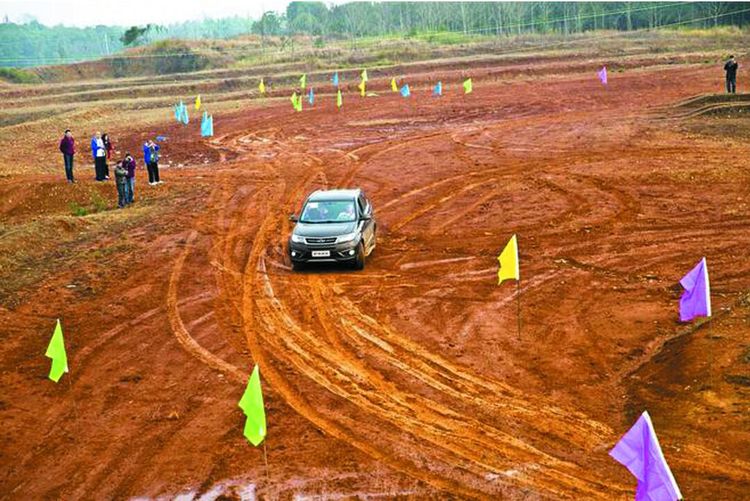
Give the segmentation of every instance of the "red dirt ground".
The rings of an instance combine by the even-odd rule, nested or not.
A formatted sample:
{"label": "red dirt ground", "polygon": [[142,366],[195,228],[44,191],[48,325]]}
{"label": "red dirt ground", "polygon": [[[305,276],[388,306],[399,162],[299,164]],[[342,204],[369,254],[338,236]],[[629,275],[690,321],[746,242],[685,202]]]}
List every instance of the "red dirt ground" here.
{"label": "red dirt ground", "polygon": [[[513,81],[475,80],[475,93],[464,97],[453,83],[439,100],[420,87],[408,101],[388,92],[366,100],[348,94],[340,112],[329,98],[297,115],[287,103],[216,117],[217,137],[193,150],[191,136],[175,126],[164,127],[173,161],[192,167],[164,169],[166,184],[150,191],[142,176],[136,189],[145,208],[133,207],[130,223],[118,213],[87,216],[104,229],[86,241],[75,240],[76,227],[59,230],[70,237],[53,254],[42,254],[51,270],[2,307],[0,497],[10,499],[92,499],[191,495],[280,498],[400,497],[404,498],[627,499],[633,496],[634,479],[606,453],[645,408],[650,412],[666,456],[686,499],[742,499],[750,490],[750,336],[750,145],[684,130],[680,122],[659,116],[656,109],[717,87],[715,68],[650,68],[612,75],[609,87],[601,87],[591,73]],[[287,218],[313,189],[361,186],[375,203],[379,243],[362,273],[327,267],[292,274],[284,251],[290,227]],[[63,210],[74,191],[51,199],[57,176],[3,179],[2,218]],[[715,320],[698,326],[677,323],[678,279],[706,255],[714,293]],[[243,416],[237,405],[253,363],[260,364],[268,413],[267,471],[262,448],[255,449],[242,438]],[[496,256],[512,233],[518,233],[521,256],[521,334],[517,333],[515,284],[496,285]],[[42,356],[57,317],[63,319],[71,372],[56,385],[47,380],[48,360]],[[104,189],[85,180],[73,190]],[[140,135],[124,139],[135,148]]]}

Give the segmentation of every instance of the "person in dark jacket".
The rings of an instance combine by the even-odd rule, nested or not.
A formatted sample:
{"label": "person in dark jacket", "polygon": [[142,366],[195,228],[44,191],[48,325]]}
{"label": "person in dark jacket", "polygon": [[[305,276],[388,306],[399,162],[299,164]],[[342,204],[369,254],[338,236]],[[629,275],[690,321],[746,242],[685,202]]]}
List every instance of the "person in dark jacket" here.
{"label": "person in dark jacket", "polygon": [[59,149],[63,154],[66,178],[68,183],[75,183],[73,172],[74,157],[75,151],[75,141],[69,128],[65,132],[63,137],[60,142]]}
{"label": "person in dark jacket", "polygon": [[109,178],[105,172],[108,170],[106,160],[106,152],[100,132],[96,132],[91,142],[91,148],[95,166],[95,179],[98,181],[103,181]]}
{"label": "person in dark jacket", "polygon": [[738,68],[738,64],[735,60],[734,55],[730,55],[724,66],[724,69],[726,73],[726,86],[727,92],[732,94],[736,93],[736,77]]}
{"label": "person in dark jacket", "polygon": [[109,180],[109,170],[108,163],[111,159],[114,148],[113,144],[110,139],[109,135],[105,131],[102,135],[102,140],[106,154],[107,163],[105,165],[105,178]]}
{"label": "person in dark jacket", "polygon": [[115,177],[118,196],[118,207],[122,208],[127,204],[126,197],[127,175],[127,169],[123,165],[124,161],[116,164],[115,171]]}
{"label": "person in dark jacket", "polygon": [[159,160],[159,152],[160,146],[149,139],[144,144],[143,148],[144,156],[144,160],[147,166],[149,181],[149,185],[154,185],[163,183],[159,178],[158,162]]}
{"label": "person in dark jacket", "polygon": [[126,203],[129,204],[133,203],[134,199],[135,172],[136,168],[136,163],[134,159],[130,153],[126,153],[125,157],[123,161],[123,165],[127,171],[126,194]]}

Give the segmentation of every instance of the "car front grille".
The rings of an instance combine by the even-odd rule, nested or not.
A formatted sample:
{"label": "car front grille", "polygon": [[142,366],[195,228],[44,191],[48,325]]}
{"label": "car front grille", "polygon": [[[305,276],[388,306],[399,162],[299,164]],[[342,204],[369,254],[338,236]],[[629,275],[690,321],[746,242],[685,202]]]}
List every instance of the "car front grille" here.
{"label": "car front grille", "polygon": [[335,243],[336,241],[336,237],[315,238],[311,237],[307,237],[305,241],[309,244],[328,244]]}

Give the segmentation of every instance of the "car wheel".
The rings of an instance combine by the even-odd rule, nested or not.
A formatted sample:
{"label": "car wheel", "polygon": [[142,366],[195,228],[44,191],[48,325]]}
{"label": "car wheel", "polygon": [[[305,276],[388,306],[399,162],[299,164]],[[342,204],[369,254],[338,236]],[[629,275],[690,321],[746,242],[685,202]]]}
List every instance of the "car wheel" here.
{"label": "car wheel", "polygon": [[353,265],[354,269],[359,270],[364,269],[366,256],[365,255],[364,243],[361,242],[357,248],[357,253]]}

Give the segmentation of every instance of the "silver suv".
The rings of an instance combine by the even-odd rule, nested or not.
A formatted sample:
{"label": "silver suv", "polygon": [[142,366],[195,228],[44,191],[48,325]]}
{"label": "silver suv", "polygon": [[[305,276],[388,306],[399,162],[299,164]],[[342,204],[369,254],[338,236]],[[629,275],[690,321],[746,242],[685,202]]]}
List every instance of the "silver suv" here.
{"label": "silver suv", "polygon": [[376,245],[376,225],[371,204],[361,189],[347,189],[343,190],[314,191],[306,200],[299,216],[293,215],[289,218],[296,224],[289,239],[288,250],[293,269],[297,270],[305,264],[312,262],[341,262],[350,263],[355,269],[363,269],[366,257],[370,255]]}

